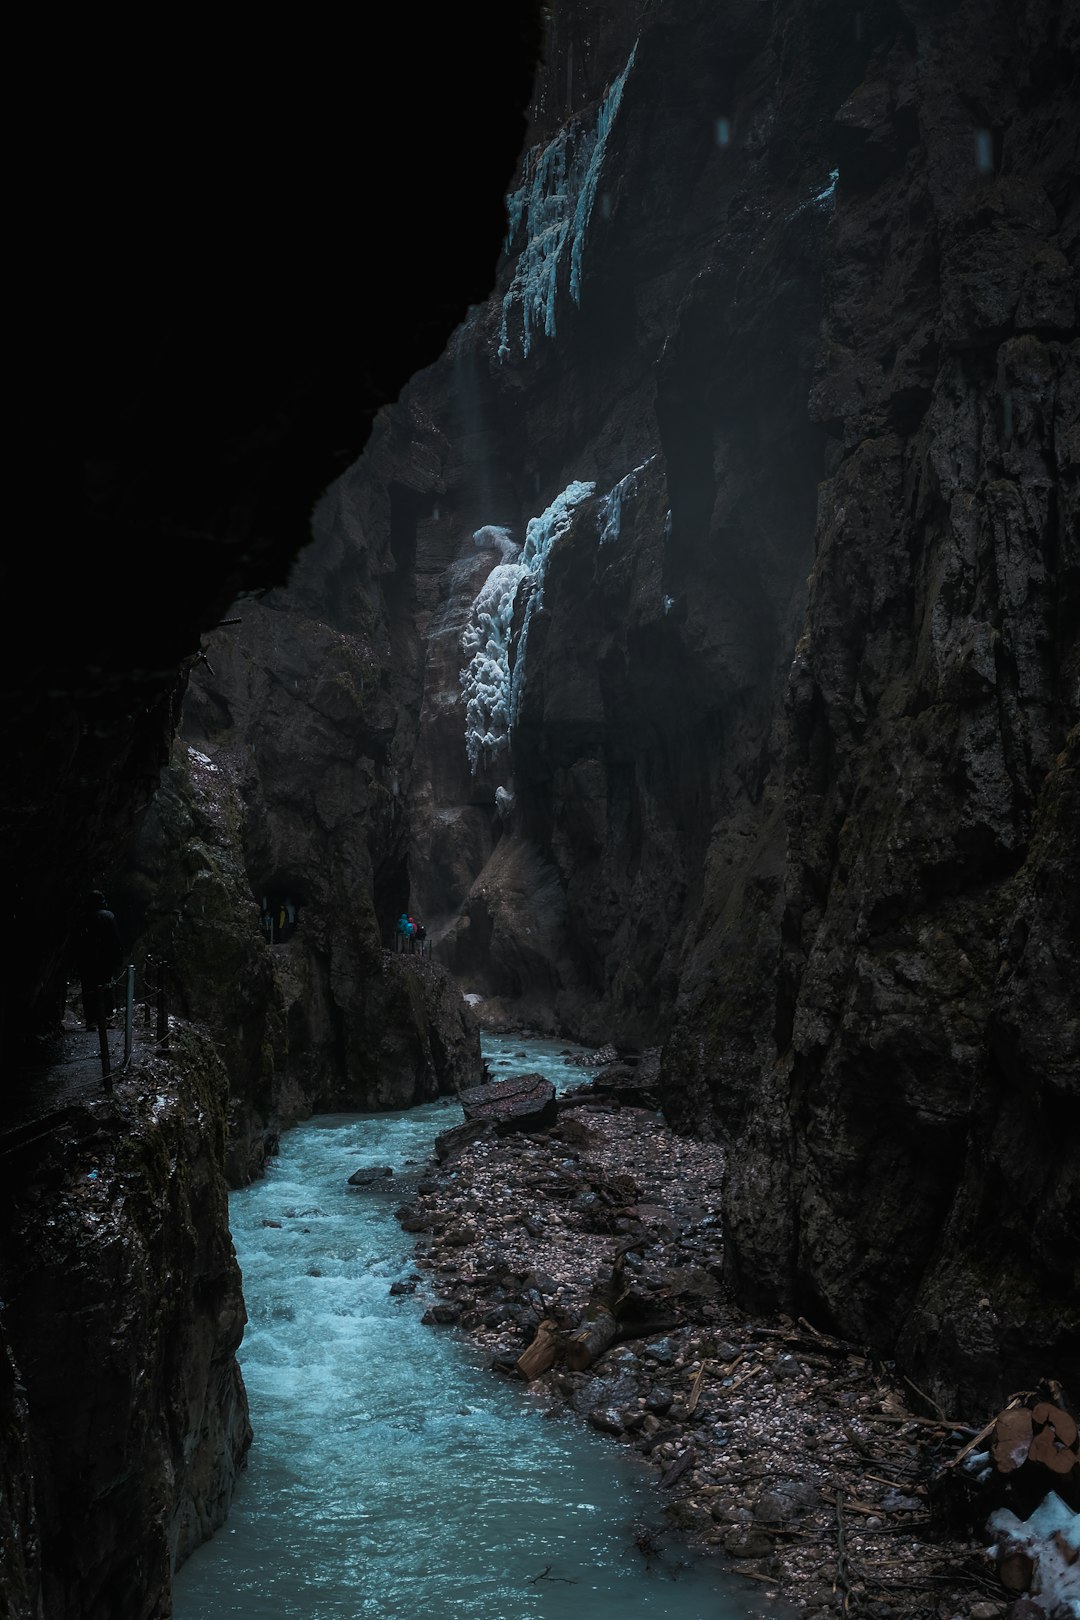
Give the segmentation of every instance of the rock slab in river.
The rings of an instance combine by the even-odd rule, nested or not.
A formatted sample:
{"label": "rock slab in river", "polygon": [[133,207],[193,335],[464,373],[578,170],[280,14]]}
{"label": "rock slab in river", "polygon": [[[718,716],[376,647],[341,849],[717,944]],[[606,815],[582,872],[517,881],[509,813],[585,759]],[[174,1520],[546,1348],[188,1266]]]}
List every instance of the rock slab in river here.
{"label": "rock slab in river", "polygon": [[374,1184],[392,1177],[393,1171],[390,1166],[365,1166],[357,1169],[348,1179],[348,1185],[360,1187]]}
{"label": "rock slab in river", "polygon": [[484,1121],[492,1123],[499,1134],[517,1130],[525,1131],[544,1128],[554,1123],[557,1115],[554,1084],[538,1072],[463,1090],[460,1096],[467,1122]]}

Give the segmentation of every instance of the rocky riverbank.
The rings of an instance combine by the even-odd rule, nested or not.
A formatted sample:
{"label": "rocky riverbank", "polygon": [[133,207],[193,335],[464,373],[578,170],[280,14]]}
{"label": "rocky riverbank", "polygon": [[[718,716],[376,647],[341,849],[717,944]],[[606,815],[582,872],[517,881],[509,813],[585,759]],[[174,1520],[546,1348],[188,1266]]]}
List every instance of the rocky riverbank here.
{"label": "rocky riverbank", "polygon": [[398,1217],[418,1235],[417,1264],[438,1296],[426,1315],[433,1324],[455,1325],[490,1354],[493,1373],[521,1379],[550,1402],[552,1416],[576,1417],[641,1454],[654,1469],[669,1531],[659,1538],[643,1526],[639,1546],[646,1557],[661,1557],[667,1536],[726,1556],[735,1571],[808,1616],[857,1615],[870,1620],[977,1620],[1058,1614],[1004,1588],[991,1561],[962,1458],[991,1413],[941,1413],[891,1365],[801,1319],[750,1320],[728,1299],[722,1280],[723,1240],[717,1213],[725,1165],[721,1147],[675,1135],[656,1110],[648,1058],[633,1071],[609,1064],[592,1082],[560,1097],[556,1124],[513,1134],[476,1122],[440,1138],[439,1155]]}

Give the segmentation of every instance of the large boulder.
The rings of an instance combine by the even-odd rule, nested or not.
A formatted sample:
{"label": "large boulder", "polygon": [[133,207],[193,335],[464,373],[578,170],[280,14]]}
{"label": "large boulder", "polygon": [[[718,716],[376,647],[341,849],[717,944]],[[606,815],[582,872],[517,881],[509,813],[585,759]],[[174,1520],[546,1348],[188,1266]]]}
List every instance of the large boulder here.
{"label": "large boulder", "polygon": [[507,1079],[469,1088],[461,1093],[461,1100],[467,1123],[490,1123],[498,1134],[545,1129],[557,1120],[554,1084],[540,1073],[528,1073]]}

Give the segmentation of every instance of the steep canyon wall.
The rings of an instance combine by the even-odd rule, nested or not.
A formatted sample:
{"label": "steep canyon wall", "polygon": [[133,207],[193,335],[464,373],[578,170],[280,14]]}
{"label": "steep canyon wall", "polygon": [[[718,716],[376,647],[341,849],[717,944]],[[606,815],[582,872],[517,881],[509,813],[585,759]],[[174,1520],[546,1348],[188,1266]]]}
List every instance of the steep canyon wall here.
{"label": "steep canyon wall", "polygon": [[[133,67],[128,20],[103,18],[38,35],[38,18],[22,18],[19,48],[27,94],[43,118],[19,165],[13,232],[21,330],[16,484],[24,503],[0,562],[9,631],[0,722],[6,765],[0,790],[0,874],[7,944],[0,988],[2,1210],[0,1214],[0,1595],[18,1620],[167,1616],[171,1565],[220,1522],[247,1440],[235,1354],[244,1312],[227,1226],[226,1183],[255,1175],[279,1125],[322,1100],[365,1099],[374,1057],[346,1093],[347,1063],[308,1062],[298,1010],[317,1003],[325,979],[296,988],[296,953],[263,940],[255,883],[278,875],[271,839],[248,843],[244,793],[265,762],[208,761],[173,745],[188,676],[203,639],[238,599],[283,585],[307,541],[318,496],[364,445],[376,414],[490,288],[541,41],[540,5],[472,8],[490,48],[482,58],[456,13],[389,17],[308,18],[286,32],[218,16],[211,41],[197,22]],[[59,1029],[83,899],[123,866],[136,839],[136,864],[122,898],[132,955],[168,954],[173,966],[174,1058],[124,1075],[111,1102],[90,1089],[72,1104]],[[335,1050],[375,1032],[392,1082],[431,1086],[460,1059],[431,1032],[458,1015],[434,975],[420,986],[391,969],[371,983],[367,1013],[333,1012]],[[423,213],[400,210],[420,171],[415,154],[444,144],[472,153],[455,186],[430,193]],[[366,898],[335,870],[344,909],[357,897],[355,928],[331,939],[329,977],[373,964]],[[436,285],[428,277],[425,249],[431,229],[457,244]],[[405,84],[411,139],[394,147]],[[458,1023],[468,1062],[476,1036]]]}
{"label": "steep canyon wall", "polygon": [[906,1358],[943,1398],[993,1399],[1036,1371],[1031,1358],[1076,1365],[1077,1203],[1074,1168],[1046,1142],[1075,1124],[1078,1089],[1075,769],[1078,658],[1075,8],[1039,5],[703,6],[687,1],[613,19],[592,6],[556,35],[517,186],[499,285],[384,419],[343,491],[384,490],[413,572],[408,663],[422,682],[411,743],[400,742],[412,905],[435,930],[440,955],[492,1016],[548,1020],[583,1039],[663,1042],[666,1111],[685,1130],[720,1132],[736,1146],[727,1197],[730,1278],[746,1299],[799,1311]]}

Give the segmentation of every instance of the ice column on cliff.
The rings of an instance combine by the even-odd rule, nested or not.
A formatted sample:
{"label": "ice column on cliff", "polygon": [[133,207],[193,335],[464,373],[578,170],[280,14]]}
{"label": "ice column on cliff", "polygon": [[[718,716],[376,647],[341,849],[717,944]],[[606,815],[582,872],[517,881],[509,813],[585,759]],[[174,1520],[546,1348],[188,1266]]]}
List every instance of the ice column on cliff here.
{"label": "ice column on cliff", "polygon": [[535,149],[525,159],[525,180],[507,199],[508,231],[505,247],[509,253],[523,228],[525,238],[510,285],[503,299],[498,355],[504,361],[510,356],[509,318],[515,305],[521,306],[521,355],[528,357],[536,330],[554,338],[559,267],[569,249],[571,296],[579,303],[584,244],[608,141],[636,50],[636,45],[623,69],[610,86],[599,108],[595,125],[586,128],[576,120],[559,131],[544,149]]}
{"label": "ice column on cliff", "polygon": [[555,542],[569,529],[577,506],[595,493],[595,483],[574,481],[555,499],[541,515],[529,520],[521,559],[532,579],[532,587],[524,612],[509,693],[510,725],[514,725],[519,710],[529,630],[535,611],[543,605],[543,583],[551,550]]}
{"label": "ice column on cliff", "polygon": [[[532,519],[527,526],[524,548],[517,547],[506,528],[485,525],[472,536],[477,547],[499,551],[502,560],[493,568],[473,602],[460,645],[469,661],[459,674],[466,709],[465,736],[467,753],[474,776],[482,763],[489,767],[497,754],[506,749],[519,694],[528,628],[535,607],[542,602],[543,579],[552,545],[569,528],[575,508],[595,491],[594,483],[573,481],[540,516]],[[524,580],[530,581],[531,593],[526,607],[512,675],[510,665],[510,635],[518,589]],[[510,790],[502,789],[500,807],[513,802]]]}
{"label": "ice column on cliff", "polygon": [[618,541],[624,500],[637,493],[637,477],[655,460],[654,455],[633,469],[620,480],[614,486],[598,503],[599,544],[603,545]]}
{"label": "ice column on cliff", "polygon": [[466,709],[465,742],[471,769],[474,776],[483,757],[485,763],[506,744],[509,728],[509,698],[510,688],[509,649],[510,631],[517,587],[529,570],[516,560],[520,551],[505,528],[488,525],[476,530],[472,538],[478,547],[499,550],[502,561],[493,568],[474,600],[460,646],[470,659],[459,675]]}
{"label": "ice column on cliff", "polygon": [[836,191],[839,178],[839,170],[835,169],[830,173],[827,184],[813,196],[795,208],[786,218],[790,222],[812,207],[830,207],[834,204]]}

